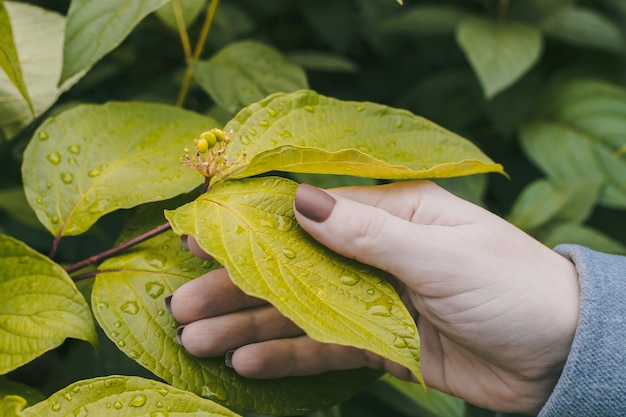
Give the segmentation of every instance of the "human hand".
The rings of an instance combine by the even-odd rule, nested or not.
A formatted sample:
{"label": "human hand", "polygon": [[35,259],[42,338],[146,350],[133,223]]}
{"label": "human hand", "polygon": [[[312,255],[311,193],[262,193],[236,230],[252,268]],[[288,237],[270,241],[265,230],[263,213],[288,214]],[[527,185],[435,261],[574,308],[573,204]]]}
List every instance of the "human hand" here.
{"label": "human hand", "polygon": [[[394,277],[400,295],[415,318],[421,337],[421,367],[426,385],[460,397],[474,404],[499,411],[534,414],[539,411],[556,383],[573,339],[578,317],[578,281],[573,264],[494,214],[458,198],[429,182],[407,182],[375,187],[347,187],[326,192],[307,185],[300,186],[295,199],[295,215],[301,226],[318,241],[338,253],[384,270]],[[385,369],[400,378],[411,379],[408,370],[366,351],[343,346],[319,343],[311,339],[270,305],[242,293],[230,281],[225,270],[216,270],[180,287],[171,299],[171,311],[184,328],[179,334],[180,343],[195,356],[214,356],[226,354],[228,363],[243,376],[259,378],[314,374],[336,369],[348,369],[366,366]],[[188,241],[193,253],[206,256],[192,238]]]}

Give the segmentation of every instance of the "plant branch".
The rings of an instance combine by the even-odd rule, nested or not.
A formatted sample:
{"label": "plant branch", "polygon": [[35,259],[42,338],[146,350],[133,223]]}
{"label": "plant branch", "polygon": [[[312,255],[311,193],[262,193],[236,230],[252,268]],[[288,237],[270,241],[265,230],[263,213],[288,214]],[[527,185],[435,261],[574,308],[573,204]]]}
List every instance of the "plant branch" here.
{"label": "plant branch", "polygon": [[502,26],[503,25],[505,24],[508,13],[509,7],[509,0],[500,0],[498,6],[498,25]]}
{"label": "plant branch", "polygon": [[185,56],[186,60],[189,61],[192,57],[191,50],[191,46],[189,38],[187,31],[182,9],[180,5],[179,0],[171,0],[171,6],[172,6],[178,30]]}
{"label": "plant branch", "polygon": [[102,271],[96,270],[92,270],[94,271],[90,271],[80,274],[71,277],[74,282],[76,282],[93,277],[94,277]]}
{"label": "plant branch", "polygon": [[65,268],[65,270],[68,274],[76,271],[114,255],[142,242],[150,238],[170,229],[171,227],[169,223],[164,223],[144,233],[121,244],[100,253],[92,256]]}
{"label": "plant branch", "polygon": [[48,256],[50,259],[54,259],[54,255],[55,256],[58,249],[59,244],[62,237],[62,232],[59,232],[54,238]]}
{"label": "plant branch", "polygon": [[[212,0],[207,11],[207,14],[192,56],[190,51],[188,57],[186,52],[185,52],[187,60],[187,66],[177,99],[176,106],[179,107],[183,107],[184,102],[188,93],[191,82],[193,76],[193,72],[190,66],[190,61],[199,59],[207,39],[209,31],[211,27],[219,1],[220,0]],[[178,0],[173,0],[173,6],[174,2],[178,3]]]}

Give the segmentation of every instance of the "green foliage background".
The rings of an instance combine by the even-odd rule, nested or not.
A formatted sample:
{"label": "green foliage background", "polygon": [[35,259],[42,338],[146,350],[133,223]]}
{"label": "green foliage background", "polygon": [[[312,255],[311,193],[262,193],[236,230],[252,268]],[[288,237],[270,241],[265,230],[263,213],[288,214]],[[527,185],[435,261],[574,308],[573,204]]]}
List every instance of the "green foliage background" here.
{"label": "green foliage background", "polygon": [[[471,140],[493,160],[503,165],[509,177],[495,175],[439,180],[444,186],[504,217],[551,247],[559,243],[578,243],[609,252],[626,254],[626,8],[622,0],[405,0],[403,7],[391,0],[221,0],[200,60],[189,65],[196,72],[183,106],[225,125],[238,110],[274,92],[309,88],[327,96],[344,100],[369,101],[409,110]],[[165,5],[156,13],[136,11],[124,29],[105,36],[118,39],[87,63],[66,55],[63,69],[64,93],[55,90],[47,105],[34,93],[22,106],[27,115],[31,106],[39,116],[18,129],[8,121],[6,107],[0,110],[0,232],[20,240],[43,254],[49,251],[53,237],[41,225],[24,197],[22,170],[26,146],[45,120],[82,103],[129,102],[143,101],[173,105],[178,100],[187,66],[169,3],[148,1],[144,4]],[[100,334],[98,354],[87,343],[70,340],[0,380],[0,388],[28,399],[38,397],[8,381],[25,383],[47,396],[80,379],[116,374],[154,377],[120,352],[116,345]],[[452,398],[384,379],[342,405],[314,415],[457,416],[483,413]],[[60,264],[74,262],[113,246],[127,221],[141,208],[115,211],[101,218],[83,235],[63,237],[56,259]],[[209,1],[181,0],[192,41],[198,38]],[[373,184],[380,180],[290,173],[294,180],[312,182],[324,187],[343,184]],[[70,6],[69,0],[27,2],[66,15]],[[15,73],[11,78],[13,85],[30,87],[27,76]],[[77,283],[85,294],[91,293],[92,279]],[[52,71],[52,60],[40,64],[44,73]],[[81,78],[75,74],[94,64]],[[98,162],[98,153],[85,156]],[[19,89],[22,98],[28,96],[23,87]],[[74,1],[72,7],[87,3]]]}

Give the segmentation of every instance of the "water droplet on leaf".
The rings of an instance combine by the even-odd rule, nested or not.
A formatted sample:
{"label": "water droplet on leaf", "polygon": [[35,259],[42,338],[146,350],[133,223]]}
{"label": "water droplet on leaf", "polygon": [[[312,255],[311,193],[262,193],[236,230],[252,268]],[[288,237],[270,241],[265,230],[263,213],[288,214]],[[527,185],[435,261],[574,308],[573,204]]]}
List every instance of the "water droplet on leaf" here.
{"label": "water droplet on leaf", "polygon": [[100,175],[102,171],[101,170],[100,168],[95,168],[89,171],[88,172],[88,176],[92,178],[94,178]]}
{"label": "water droplet on leaf", "polygon": [[49,139],[49,134],[45,131],[41,131],[38,133],[38,137],[40,141],[44,141]]}
{"label": "water droplet on leaf", "polygon": [[118,410],[122,408],[123,406],[123,405],[120,401],[116,401],[113,403],[113,407]]}
{"label": "water droplet on leaf", "polygon": [[61,172],[61,179],[63,183],[68,185],[72,183],[74,179],[74,175],[71,173],[67,172],[63,172],[62,174]]}
{"label": "water droplet on leaf", "polygon": [[81,146],[78,144],[75,144],[71,145],[67,148],[69,152],[74,154],[76,155],[80,154],[81,150]]}
{"label": "water droplet on leaf", "polygon": [[277,114],[276,110],[272,109],[273,108],[268,108],[268,114],[272,117],[276,117]]}
{"label": "water droplet on leaf", "polygon": [[342,276],[340,279],[341,284],[349,286],[353,286],[357,284],[359,282],[360,278],[352,276]]}
{"label": "water droplet on leaf", "polygon": [[315,108],[311,106],[307,106],[309,105],[305,106],[304,105],[304,110],[310,113],[314,113],[315,112]]}
{"label": "water droplet on leaf", "polygon": [[142,394],[138,394],[134,396],[130,402],[129,405],[135,407],[139,407],[143,406],[146,402],[146,396]]}
{"label": "water droplet on leaf", "polygon": [[127,302],[121,305],[120,309],[124,312],[131,315],[134,315],[138,313],[140,308],[139,307],[138,303],[135,301],[127,301]]}
{"label": "water droplet on leaf", "polygon": [[58,153],[60,152],[55,152],[48,154],[46,157],[47,160],[54,165],[59,165],[61,161],[61,155]]}
{"label": "water droplet on leaf", "polygon": [[288,258],[291,259],[295,258],[297,254],[296,253],[294,250],[287,248],[286,248],[282,250],[283,255]]}
{"label": "water droplet on leaf", "polygon": [[146,291],[149,296],[156,299],[157,298],[164,292],[164,286],[161,284],[157,282],[150,282],[146,283]]}

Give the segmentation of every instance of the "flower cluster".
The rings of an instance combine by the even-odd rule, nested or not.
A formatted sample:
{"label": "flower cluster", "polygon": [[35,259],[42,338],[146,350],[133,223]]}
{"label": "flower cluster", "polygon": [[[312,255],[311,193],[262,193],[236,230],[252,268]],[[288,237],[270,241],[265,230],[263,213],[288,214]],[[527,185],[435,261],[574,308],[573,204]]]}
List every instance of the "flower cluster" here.
{"label": "flower cluster", "polygon": [[[195,152],[191,154],[189,148],[184,148],[184,154],[180,159],[181,164],[194,169],[204,176],[209,178],[222,173],[223,169],[230,167],[241,161],[232,162],[224,152],[232,139],[232,131],[226,133],[220,129],[213,128],[202,133],[198,138],[194,139]],[[243,158],[247,157],[244,152]]]}

